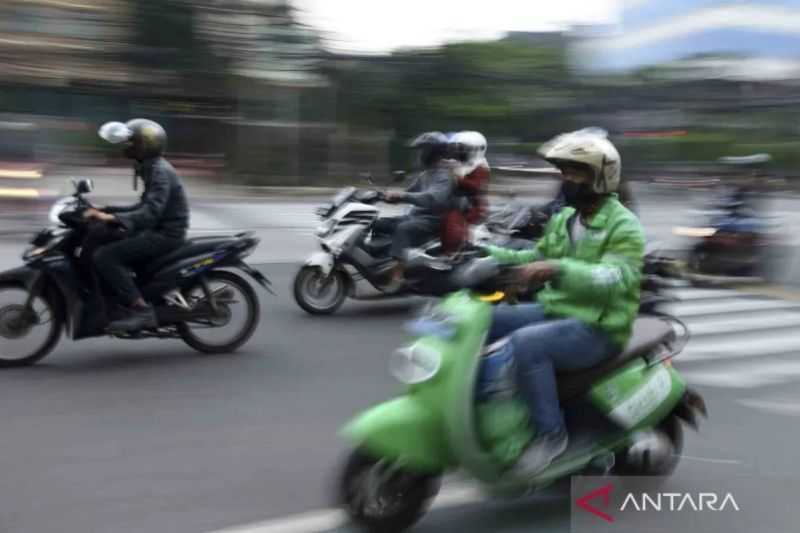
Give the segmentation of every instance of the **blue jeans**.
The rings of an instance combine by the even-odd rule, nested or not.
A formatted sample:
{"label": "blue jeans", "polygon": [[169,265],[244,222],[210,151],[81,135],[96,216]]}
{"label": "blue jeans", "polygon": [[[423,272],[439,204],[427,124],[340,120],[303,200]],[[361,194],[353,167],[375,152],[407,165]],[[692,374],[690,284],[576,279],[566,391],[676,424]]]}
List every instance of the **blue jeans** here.
{"label": "blue jeans", "polygon": [[548,317],[540,304],[509,305],[503,304],[494,309],[492,324],[487,342],[491,343],[510,335],[510,341],[503,349],[512,351],[515,362],[515,378],[521,395],[530,409],[532,423],[537,433],[541,434],[564,430],[565,425],[558,398],[556,371],[572,371],[589,368],[616,354],[619,350],[602,331],[577,319]]}
{"label": "blue jeans", "polygon": [[391,237],[391,256],[402,261],[407,250],[421,245],[438,235],[439,222],[428,218],[405,216],[387,217],[378,219],[373,226],[374,231],[378,234]]}

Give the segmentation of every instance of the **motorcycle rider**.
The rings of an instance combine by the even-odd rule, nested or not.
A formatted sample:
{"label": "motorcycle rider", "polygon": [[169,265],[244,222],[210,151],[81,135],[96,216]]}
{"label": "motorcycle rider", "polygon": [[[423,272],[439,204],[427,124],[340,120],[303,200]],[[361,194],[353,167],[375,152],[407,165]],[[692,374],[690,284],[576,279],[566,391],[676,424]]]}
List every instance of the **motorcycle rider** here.
{"label": "motorcycle rider", "polygon": [[134,161],[134,190],[140,177],[145,187],[138,204],[121,207],[107,207],[102,210],[91,208],[85,212],[84,217],[120,226],[125,230],[126,238],[99,248],[94,254],[95,270],[121,308],[123,316],[108,325],[111,332],[127,332],[156,327],[157,321],[153,307],[144,300],[133,279],[131,269],[144,264],[177,248],[184,242],[189,224],[189,204],[181,181],[172,165],[163,156],[167,142],[166,132],[158,123],[146,119],[134,119],[126,123],[112,122],[104,124],[98,132],[101,138],[113,144],[122,144],[124,156]]}
{"label": "motorcycle rider", "polygon": [[[565,186],[566,182],[562,182],[561,186],[555,198],[539,209],[540,213],[549,218],[556,214],[562,208],[567,205],[565,197]],[[619,200],[624,206],[634,213],[636,213],[635,203],[634,202],[632,192],[626,180],[621,179],[617,192]]]}
{"label": "motorcycle rider", "polygon": [[445,159],[447,152],[447,138],[443,133],[434,131],[421,134],[408,145],[419,152],[419,161],[422,169],[404,193],[387,193],[385,200],[390,203],[406,203],[414,206],[406,216],[380,218],[376,223],[374,228],[377,233],[392,236],[391,254],[398,262],[394,269],[390,286],[394,287],[403,284],[405,255],[407,250],[425,243],[429,239],[439,235],[443,216],[448,209],[454,205],[454,183]]}
{"label": "motorcycle rider", "polygon": [[513,468],[523,475],[532,475],[544,469],[567,448],[568,438],[558,399],[556,372],[589,368],[619,353],[627,343],[638,311],[640,283],[645,241],[642,227],[636,216],[621,204],[616,193],[620,180],[621,161],[617,150],[605,136],[593,132],[579,131],[558,136],[540,147],[539,154],[561,170],[566,204],[550,221],[543,236],[532,250],[516,251],[490,246],[489,253],[502,263],[525,264],[522,277],[525,282],[545,284],[537,296],[538,303],[512,306],[504,304],[495,309],[488,343],[510,335],[509,342],[500,349],[510,351],[515,365],[514,373],[519,391],[529,407],[536,437]]}
{"label": "motorcycle rider", "polygon": [[446,214],[443,221],[442,248],[445,253],[450,253],[460,248],[468,239],[469,225],[480,223],[485,219],[488,209],[487,191],[491,172],[485,156],[488,146],[485,137],[478,131],[464,131],[455,134],[450,138],[448,150],[450,157],[454,162],[453,172],[456,182],[455,195],[461,199],[460,204]]}

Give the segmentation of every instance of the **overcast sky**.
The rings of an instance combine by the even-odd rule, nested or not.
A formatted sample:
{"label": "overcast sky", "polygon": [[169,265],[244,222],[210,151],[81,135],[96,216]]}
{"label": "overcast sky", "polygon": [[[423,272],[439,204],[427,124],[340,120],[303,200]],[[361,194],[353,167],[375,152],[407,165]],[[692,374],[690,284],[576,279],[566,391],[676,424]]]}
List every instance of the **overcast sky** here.
{"label": "overcast sky", "polygon": [[372,52],[385,52],[398,48],[437,45],[447,41],[473,39],[493,39],[501,36],[507,31],[538,31],[564,28],[570,24],[598,24],[615,22],[621,0],[363,0],[295,0],[295,5],[301,10],[300,17],[303,22],[321,30],[328,40],[328,47],[341,51]]}

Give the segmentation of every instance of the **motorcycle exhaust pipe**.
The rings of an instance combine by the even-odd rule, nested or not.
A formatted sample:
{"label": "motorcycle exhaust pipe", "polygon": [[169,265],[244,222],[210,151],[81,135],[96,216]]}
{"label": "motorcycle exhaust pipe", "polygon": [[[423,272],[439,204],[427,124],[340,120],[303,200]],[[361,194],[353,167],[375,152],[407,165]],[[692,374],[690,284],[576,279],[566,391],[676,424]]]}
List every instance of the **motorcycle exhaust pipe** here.
{"label": "motorcycle exhaust pipe", "polygon": [[676,451],[670,439],[663,432],[652,430],[648,431],[639,432],[633,435],[633,442],[626,451],[626,462],[640,471],[657,471],[671,462],[672,458]]}

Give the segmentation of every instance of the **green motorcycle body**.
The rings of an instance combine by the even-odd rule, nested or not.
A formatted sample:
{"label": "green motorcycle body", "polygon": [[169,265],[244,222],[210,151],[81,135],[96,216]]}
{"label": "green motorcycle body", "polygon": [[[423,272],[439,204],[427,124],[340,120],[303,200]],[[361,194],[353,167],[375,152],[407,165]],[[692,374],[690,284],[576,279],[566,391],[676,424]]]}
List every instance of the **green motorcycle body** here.
{"label": "green motorcycle body", "polygon": [[[448,335],[429,334],[417,338],[404,351],[407,360],[422,377],[406,387],[404,393],[359,415],[343,428],[343,434],[358,447],[373,455],[421,472],[439,473],[459,468],[497,492],[521,492],[533,487],[545,487],[560,478],[583,470],[596,458],[619,452],[629,445],[635,434],[655,427],[676,411],[686,391],[686,383],[668,361],[652,363],[642,358],[632,360],[595,381],[573,401],[563,406],[568,413],[571,407],[576,411],[590,411],[605,427],[569,447],[565,453],[533,479],[512,479],[507,471],[535,435],[525,404],[513,396],[477,403],[475,391],[484,345],[491,320],[492,306],[463,291],[451,295],[441,302],[437,310],[438,316],[445,316],[450,330]],[[581,424],[569,428],[571,436],[582,431]]]}

